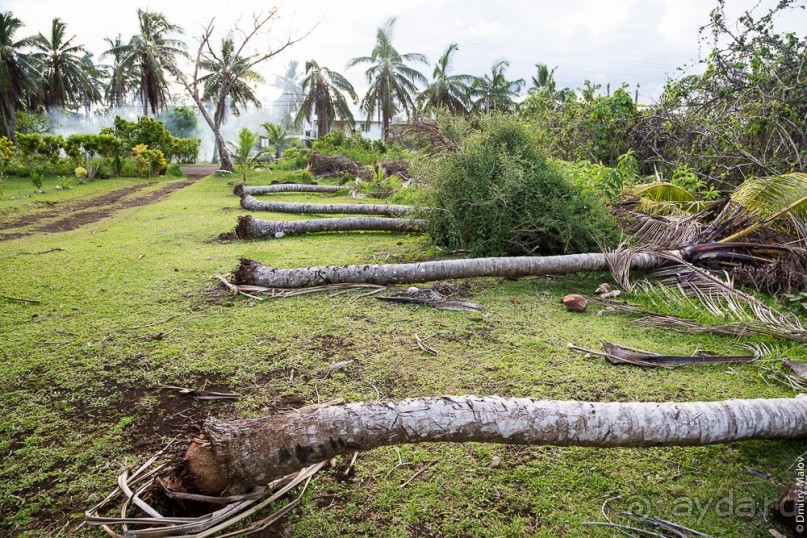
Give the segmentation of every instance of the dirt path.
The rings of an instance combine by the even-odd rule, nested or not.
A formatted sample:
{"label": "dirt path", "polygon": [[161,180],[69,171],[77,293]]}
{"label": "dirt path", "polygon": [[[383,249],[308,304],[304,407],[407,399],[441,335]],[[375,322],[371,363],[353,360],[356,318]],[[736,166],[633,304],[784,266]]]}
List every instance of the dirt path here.
{"label": "dirt path", "polygon": [[[69,204],[58,208],[58,214],[68,214],[83,211],[95,207],[101,207],[114,203],[128,195],[150,186],[148,183],[142,183],[114,191],[103,195],[78,202],[79,203]],[[29,226],[43,220],[51,219],[55,216],[56,212],[43,212],[26,215],[5,223],[0,223],[0,230],[4,230]],[[58,203],[53,205],[58,207]]]}
{"label": "dirt path", "polygon": [[209,175],[220,169],[220,165],[187,165],[183,166],[180,166],[181,171],[190,179],[194,180],[196,179],[200,179]]}
{"label": "dirt path", "polygon": [[[190,180],[169,183],[158,189],[142,196],[132,198],[119,203],[115,203],[125,196],[149,186],[147,183],[119,190],[69,207],[68,216],[41,226],[30,231],[0,235],[0,241],[15,239],[39,233],[56,233],[72,230],[110,216],[124,209],[153,204],[171,193],[194,183]],[[17,219],[20,225],[29,226],[54,215],[46,214],[42,216],[35,215],[26,219]],[[97,210],[79,212],[91,208]]]}

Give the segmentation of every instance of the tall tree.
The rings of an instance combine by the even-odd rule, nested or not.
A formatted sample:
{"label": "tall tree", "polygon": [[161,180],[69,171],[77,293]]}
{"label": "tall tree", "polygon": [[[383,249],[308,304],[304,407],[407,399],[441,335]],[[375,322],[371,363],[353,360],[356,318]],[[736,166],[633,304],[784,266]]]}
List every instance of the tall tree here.
{"label": "tall tree", "polygon": [[122,107],[127,100],[128,96],[136,90],[139,78],[136,73],[134,64],[123,63],[124,52],[123,48],[125,45],[120,34],[112,38],[104,38],[109,49],[101,55],[102,59],[107,56],[111,57],[111,63],[105,66],[107,82],[104,87],[104,100],[109,107]]}
{"label": "tall tree", "polygon": [[544,92],[552,99],[559,102],[564,102],[574,93],[567,87],[558,90],[556,84],[554,73],[557,68],[557,66],[550,70],[546,64],[535,64],[536,70],[536,75],[531,77],[532,85],[529,90],[531,92]]}
{"label": "tall tree", "polygon": [[475,79],[472,88],[472,95],[477,96],[476,107],[486,113],[498,110],[503,111],[512,110],[515,106],[514,96],[516,97],[526,82],[522,79],[511,81],[507,80],[505,73],[510,64],[508,60],[498,60],[491,68],[491,72]]}
{"label": "tall tree", "polygon": [[305,95],[302,86],[301,75],[298,71],[299,62],[295,60],[291,60],[288,65],[285,74],[281,76],[276,76],[273,86],[281,90],[282,94],[277,100],[278,105],[283,111],[283,117],[281,121],[291,125],[304,99]]}
{"label": "tall tree", "polygon": [[184,43],[170,35],[183,33],[180,27],[169,22],[162,13],[151,12],[138,9],[139,32],[130,39],[129,43],[112,48],[105,53],[119,58],[121,69],[132,69],[138,77],[136,92],[143,106],[143,115],[155,114],[164,107],[168,99],[168,83],[165,73],[174,70],[177,57],[186,55]]}
{"label": "tall tree", "polygon": [[369,56],[352,58],[346,66],[351,67],[361,64],[371,65],[364,73],[370,86],[361,103],[361,109],[366,115],[366,128],[368,128],[372,117],[378,113],[382,123],[382,138],[387,139],[391,119],[402,110],[408,113],[415,110],[413,96],[417,94],[416,83],[428,84],[426,78],[418,71],[408,66],[407,62],[428,63],[427,57],[419,53],[400,54],[392,43],[392,33],[396,18],[390,18],[377,30],[376,44]]}
{"label": "tall tree", "polygon": [[2,113],[4,135],[10,139],[16,141],[16,108],[28,94],[36,90],[36,73],[29,55],[24,53],[23,49],[31,45],[34,37],[27,37],[15,41],[15,35],[24,24],[10,12],[0,13],[0,113]]}
{"label": "tall tree", "polygon": [[81,105],[88,105],[101,100],[101,95],[97,85],[97,71],[83,45],[75,43],[76,36],[67,37],[65,24],[60,18],[53,18],[49,36],[40,33],[30,42],[33,50],[31,56],[42,77],[42,87],[39,93],[39,104],[45,108],[58,107],[62,108]]}
{"label": "tall tree", "polygon": [[[246,51],[253,38],[259,35],[266,26],[277,17],[278,8],[272,8],[267,14],[253,16],[252,27],[246,31],[239,30],[234,33],[241,36],[240,43],[233,42],[233,48],[229,55],[229,60],[214,52],[210,44],[214,29],[213,20],[208,25],[201,36],[194,60],[193,74],[189,77],[175,67],[172,71],[194,101],[203,117],[213,131],[221,160],[221,168],[232,171],[232,164],[226,144],[221,134],[221,128],[224,118],[224,112],[233,98],[233,91],[237,92],[247,84],[248,74],[258,64],[271,58],[303,38],[306,34],[297,38],[289,37],[278,46],[267,51],[248,55]],[[211,86],[208,82],[208,76],[215,74],[217,82]],[[211,115],[206,105],[209,101],[215,112]],[[216,92],[207,92],[208,88],[214,88]]]}
{"label": "tall tree", "polygon": [[346,94],[356,103],[358,96],[349,81],[342,75],[325,67],[320,65],[314,60],[309,60],[305,65],[306,75],[302,82],[304,97],[295,119],[295,124],[299,126],[304,120],[311,121],[313,115],[317,116],[317,136],[321,137],[328,133],[330,124],[337,117],[348,120],[353,125],[354,118],[345,95]]}
{"label": "tall tree", "polygon": [[466,112],[466,107],[469,102],[470,86],[474,82],[474,77],[470,75],[449,75],[452,67],[452,57],[458,49],[458,45],[452,42],[438,60],[432,75],[432,82],[418,97],[418,101],[424,109],[447,110],[456,113]]}
{"label": "tall tree", "polygon": [[[251,105],[260,108],[261,103],[255,94],[254,85],[265,81],[259,73],[249,69],[241,72],[241,66],[250,59],[235,56],[235,46],[232,38],[228,37],[222,40],[220,51],[216,52],[208,45],[208,55],[201,60],[201,67],[209,73],[200,78],[204,89],[202,99],[212,104],[214,122],[223,125],[226,121],[229,113],[236,117],[240,116],[242,110]],[[227,84],[231,84],[229,95],[223,99],[217,99],[222,87]],[[217,163],[217,156],[221,154],[221,148],[217,143],[212,161]],[[233,75],[240,72],[238,76]]]}

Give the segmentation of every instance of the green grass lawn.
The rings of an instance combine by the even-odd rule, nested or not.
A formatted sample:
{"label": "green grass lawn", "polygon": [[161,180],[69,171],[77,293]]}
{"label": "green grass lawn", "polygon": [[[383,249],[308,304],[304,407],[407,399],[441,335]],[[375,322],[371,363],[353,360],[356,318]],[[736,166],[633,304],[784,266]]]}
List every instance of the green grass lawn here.
{"label": "green grass lawn", "polygon": [[[474,280],[465,283],[485,313],[472,314],[389,304],[375,299],[319,294],[260,302],[224,295],[213,277],[234,270],[239,257],[250,257],[277,268],[419,259],[434,254],[424,237],[383,233],[327,234],[258,242],[219,242],[217,234],[232,230],[241,211],[226,179],[207,177],[151,205],[130,208],[71,231],[0,240],[0,340],[0,535],[101,536],[101,530],[77,529],[84,511],[112,490],[120,465],[140,462],[174,439],[187,440],[205,416],[249,417],[335,398],[352,401],[460,394],[613,401],[696,400],[793,396],[793,391],[764,378],[763,363],[649,370],[611,364],[567,351],[566,342],[593,349],[603,340],[666,353],[690,354],[697,349],[736,354],[745,341],[726,337],[681,334],[635,326],[628,315],[569,314],[558,301],[565,293],[591,293],[606,274],[572,275],[562,279]],[[614,529],[583,525],[588,521],[604,521],[599,509],[606,499],[621,495],[611,506],[641,511],[718,536],[768,536],[770,506],[782,481],[796,478],[790,464],[807,448],[807,442],[747,442],[701,448],[613,449],[496,446],[483,444],[401,446],[359,454],[352,477],[342,477],[346,461],[317,475],[300,505],[284,523],[293,536],[613,536]],[[49,211],[140,182],[149,182],[146,193],[171,180],[104,180],[55,192],[46,180],[45,194],[10,201],[17,190],[34,190],[21,179],[8,178],[0,208],[0,223]],[[234,391],[246,395],[239,403],[191,402],[162,385]],[[348,202],[348,196],[278,195],[273,199]],[[310,376],[316,368],[352,358],[352,365],[327,375]],[[779,344],[776,350],[794,360],[807,360],[807,352],[797,346]],[[423,353],[414,336],[427,337],[439,356]],[[404,488],[398,486],[433,460],[435,464]],[[750,474],[747,467],[771,473],[773,480]],[[495,455],[502,465],[490,467]]]}

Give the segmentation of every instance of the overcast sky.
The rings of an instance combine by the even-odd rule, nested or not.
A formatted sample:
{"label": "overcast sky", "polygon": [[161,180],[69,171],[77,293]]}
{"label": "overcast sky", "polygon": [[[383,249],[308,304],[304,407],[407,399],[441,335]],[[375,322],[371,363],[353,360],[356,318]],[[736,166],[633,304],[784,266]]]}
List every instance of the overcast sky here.
{"label": "overcast sky", "polygon": [[[698,27],[706,23],[714,2],[707,0],[550,0],[498,2],[475,0],[399,0],[395,3],[376,0],[297,0],[278,3],[280,16],[269,37],[255,43],[266,49],[290,34],[298,35],[311,30],[311,35],[262,66],[261,71],[270,82],[274,73],[282,73],[289,60],[314,60],[347,76],[361,94],[366,85],[361,67],[345,68],[348,58],[370,54],[377,29],[388,17],[398,17],[393,40],[399,52],[421,52],[428,56],[430,63],[420,68],[429,77],[435,60],[451,41],[460,44],[455,59],[455,71],[481,76],[497,59],[508,59],[512,64],[507,77],[531,79],[537,62],[559,67],[555,73],[559,86],[578,87],[587,79],[613,88],[624,82],[639,86],[640,102],[648,102],[659,95],[666,77],[699,59]],[[60,17],[68,24],[68,30],[97,55],[106,48],[103,39],[120,33],[126,39],[136,31],[136,7],[163,12],[174,23],[184,27],[189,44],[200,32],[201,26],[215,16],[220,37],[240,20],[248,23],[252,13],[266,9],[267,2],[248,0],[151,0],[144,2],[113,0],[2,0],[2,10],[9,10],[24,22],[23,35],[49,31],[51,18]],[[807,35],[807,14],[800,9],[779,20],[779,28]],[[735,17],[756,4],[758,0],[727,0],[729,14]],[[776,0],[761,0],[762,7],[773,4]],[[260,93],[268,96],[269,88],[262,88]]]}

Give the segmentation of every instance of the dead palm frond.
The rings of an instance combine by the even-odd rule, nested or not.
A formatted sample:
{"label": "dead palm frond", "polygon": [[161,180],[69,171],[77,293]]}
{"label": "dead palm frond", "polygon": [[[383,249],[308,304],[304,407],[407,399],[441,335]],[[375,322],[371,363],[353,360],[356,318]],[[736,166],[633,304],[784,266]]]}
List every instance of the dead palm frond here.
{"label": "dead palm frond", "polygon": [[670,249],[681,248],[691,243],[702,233],[704,225],[700,219],[696,218],[698,214],[690,215],[685,217],[653,215],[636,211],[624,211],[620,213],[622,227],[640,244],[651,245],[663,249]]}
{"label": "dead palm frond", "polygon": [[[693,257],[685,250],[679,254],[653,250],[654,255],[667,259],[669,264],[652,274],[657,280],[644,280],[633,284],[632,288],[644,294],[659,311],[666,312],[682,312],[705,309],[716,323],[704,325],[695,320],[647,311],[624,304],[609,303],[610,309],[643,315],[638,322],[645,325],[660,326],[683,332],[713,332],[738,336],[767,336],[807,343],[807,331],[796,316],[779,311],[751,295],[735,288],[731,277],[728,273],[722,278],[683,259]],[[609,254],[609,265],[614,273],[614,278],[628,290],[630,285],[623,267],[635,255],[648,249],[623,249]]]}

